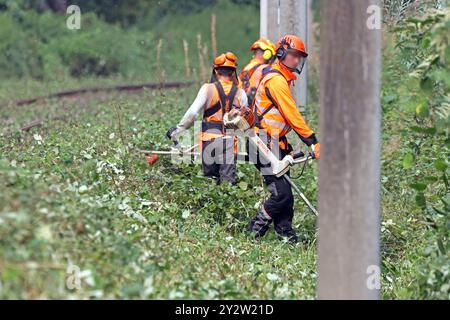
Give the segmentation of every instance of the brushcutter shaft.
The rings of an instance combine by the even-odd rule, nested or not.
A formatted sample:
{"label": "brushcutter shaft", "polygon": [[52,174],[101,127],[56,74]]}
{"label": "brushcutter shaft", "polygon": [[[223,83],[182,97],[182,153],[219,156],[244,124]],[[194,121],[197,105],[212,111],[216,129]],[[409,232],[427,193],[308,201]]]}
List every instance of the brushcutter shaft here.
{"label": "brushcutter shaft", "polygon": [[316,216],[318,216],[318,212],[315,208],[311,203],[290,178],[288,175],[284,175],[284,180],[285,178],[287,182],[290,183],[293,188],[302,199],[305,203]]}
{"label": "brushcutter shaft", "polygon": [[198,152],[184,152],[177,150],[166,151],[152,150],[137,150],[141,153],[148,155],[154,154],[159,155],[177,155],[181,156],[190,155],[200,155],[200,153]]}

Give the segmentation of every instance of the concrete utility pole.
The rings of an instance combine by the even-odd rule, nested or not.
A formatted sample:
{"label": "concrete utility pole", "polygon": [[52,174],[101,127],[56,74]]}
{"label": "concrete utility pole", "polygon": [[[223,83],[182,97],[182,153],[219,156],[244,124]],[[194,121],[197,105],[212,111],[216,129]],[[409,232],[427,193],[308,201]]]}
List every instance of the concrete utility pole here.
{"label": "concrete utility pole", "polygon": [[[305,43],[308,51],[308,30],[309,20],[313,18],[308,16],[308,8],[311,4],[311,0],[261,0],[260,5],[260,33],[261,37],[266,37],[276,44],[279,38],[285,34],[294,34],[300,37]],[[308,102],[308,92],[307,88],[308,70],[308,63],[306,63],[302,73],[294,84],[293,89],[293,95],[298,105],[302,106],[306,106]]]}
{"label": "concrete utility pole", "polygon": [[380,23],[372,23],[381,19],[381,4],[379,0],[329,0],[321,2],[320,40],[321,82],[320,136],[322,148],[319,163],[319,179],[318,298],[323,299],[378,299],[380,294],[379,281],[380,254],[379,249],[380,215],[380,81],[381,59],[381,36]]}

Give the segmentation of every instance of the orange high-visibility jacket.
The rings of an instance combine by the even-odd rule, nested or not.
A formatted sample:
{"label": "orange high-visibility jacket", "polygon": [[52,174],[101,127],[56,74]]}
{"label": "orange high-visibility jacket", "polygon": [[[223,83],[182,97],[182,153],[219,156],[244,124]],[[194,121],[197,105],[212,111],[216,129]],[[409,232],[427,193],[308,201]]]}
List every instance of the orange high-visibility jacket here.
{"label": "orange high-visibility jacket", "polygon": [[[310,129],[297,108],[296,103],[291,92],[291,82],[296,79],[296,75],[278,62],[269,67],[264,69],[262,78],[256,93],[254,102],[255,110],[259,118],[259,127],[267,132],[272,138],[283,139],[289,131],[293,129],[299,136],[301,140],[309,146],[317,142],[314,131]],[[284,149],[287,147],[286,142],[280,141],[280,148]]]}
{"label": "orange high-visibility jacket", "polygon": [[[247,101],[241,97],[246,93],[231,81],[218,81],[220,82],[207,84],[206,93],[206,102],[204,107],[204,111],[202,125],[202,131],[200,137],[202,141],[210,140],[224,135],[223,119],[224,113],[229,112],[234,107],[241,107],[241,101]],[[223,90],[222,94],[225,101],[225,105],[222,105],[220,99],[220,90]]]}

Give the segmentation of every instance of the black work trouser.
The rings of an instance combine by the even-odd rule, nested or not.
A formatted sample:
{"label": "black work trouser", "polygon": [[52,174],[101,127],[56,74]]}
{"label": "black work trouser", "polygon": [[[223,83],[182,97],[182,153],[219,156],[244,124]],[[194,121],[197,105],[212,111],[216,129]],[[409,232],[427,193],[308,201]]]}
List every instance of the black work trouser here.
{"label": "black work trouser", "polygon": [[237,160],[236,154],[234,151],[234,137],[229,137],[225,138],[221,137],[202,142],[202,167],[205,176],[218,179],[218,184],[227,181],[235,186],[236,183],[236,164]]}
{"label": "black work trouser", "polygon": [[[290,183],[282,177],[277,177],[274,175],[263,175],[265,183],[270,193],[270,197],[264,202],[262,210],[263,210],[273,219],[275,230],[279,235],[285,235],[292,230],[292,221],[294,213],[294,199]],[[279,159],[282,159],[292,151],[292,146],[288,145],[287,149],[280,150],[279,155]],[[261,170],[268,165],[262,164],[258,156],[258,160],[256,166],[262,174],[266,170]]]}

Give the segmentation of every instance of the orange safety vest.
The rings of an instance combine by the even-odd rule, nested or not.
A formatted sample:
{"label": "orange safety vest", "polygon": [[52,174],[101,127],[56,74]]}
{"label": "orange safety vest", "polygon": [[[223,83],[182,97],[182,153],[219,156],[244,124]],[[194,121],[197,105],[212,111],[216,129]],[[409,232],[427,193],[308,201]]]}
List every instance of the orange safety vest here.
{"label": "orange safety vest", "polygon": [[250,62],[243,70],[239,75],[239,83],[241,88],[245,91],[248,98],[248,103],[250,107],[253,102],[256,91],[262,77],[262,72],[266,67],[271,66],[270,65],[254,57]]}
{"label": "orange safety vest", "polygon": [[266,87],[266,82],[276,76],[280,75],[285,78],[281,72],[270,67],[263,70],[263,76],[257,90],[254,102],[255,110],[255,114],[257,114],[257,127],[266,131],[270,136],[282,138],[291,131],[291,128],[281,113],[277,103],[272,97],[269,88]]}
{"label": "orange safety vest", "polygon": [[224,114],[230,111],[234,107],[240,107],[240,97],[237,93],[239,88],[234,83],[230,82],[223,82],[219,81],[212,84],[209,84],[207,88],[207,100],[204,111],[201,131],[200,140],[205,141],[224,136],[225,134],[225,129],[223,123],[223,118]]}
{"label": "orange safety vest", "polygon": [[258,87],[263,75],[263,70],[271,65],[267,64],[261,64],[256,67],[250,77],[250,90],[254,89],[255,90],[254,94],[256,91],[256,90]]}
{"label": "orange safety vest", "polygon": [[260,67],[264,65],[265,64],[257,63],[252,66],[253,67],[247,68],[247,67],[239,74],[239,78],[241,82],[241,86],[244,90],[248,96],[248,93],[249,95],[252,86],[250,80],[255,71]]}
{"label": "orange safety vest", "polygon": [[304,143],[308,145],[314,144],[317,140],[314,131],[310,129],[298,110],[291,93],[291,82],[296,79],[295,75],[287,70],[278,62],[271,66],[264,68],[262,75],[262,79],[258,87],[253,105],[255,114],[257,115],[257,127],[264,130],[274,142],[274,138],[279,140],[279,145],[281,149],[286,149],[289,145],[286,138],[287,133],[293,129]]}

